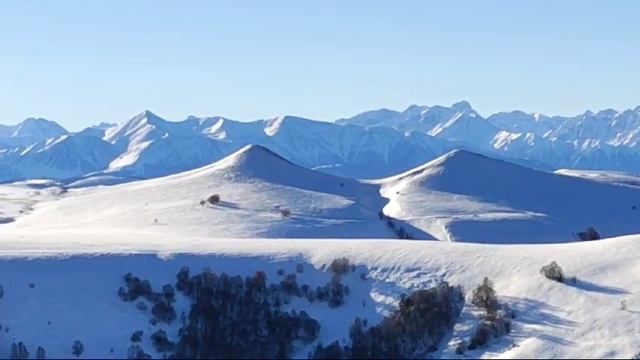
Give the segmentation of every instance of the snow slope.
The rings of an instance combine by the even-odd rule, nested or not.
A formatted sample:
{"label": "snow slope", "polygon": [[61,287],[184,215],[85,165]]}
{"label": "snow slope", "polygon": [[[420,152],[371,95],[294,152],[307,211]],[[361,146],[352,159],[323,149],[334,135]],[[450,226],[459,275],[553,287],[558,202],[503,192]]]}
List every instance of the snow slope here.
{"label": "snow slope", "polygon": [[380,181],[382,185],[382,194],[391,200],[384,210],[386,214],[404,220],[441,240],[495,243],[562,242],[575,240],[573,234],[593,226],[605,237],[640,233],[640,189],[618,186],[584,179],[543,172],[464,151],[453,151],[414,170]]}
{"label": "snow slope", "polygon": [[[323,238],[331,237],[388,238],[394,236],[378,214],[386,201],[378,194],[378,186],[337,177],[300,167],[259,146],[248,146],[226,158],[209,166],[167,177],[107,187],[95,187],[71,190],[58,202],[43,202],[35,206],[35,212],[3,226],[2,231],[20,233],[32,231],[50,233],[64,231],[71,227],[78,232],[105,232],[117,234],[141,233],[210,236],[230,238],[265,237],[290,237]],[[204,206],[199,202],[214,194],[219,194],[222,200],[219,204]],[[293,215],[284,218],[281,209],[289,209]]]}
{"label": "snow slope", "polygon": [[80,176],[103,169],[117,156],[117,151],[112,145],[94,136],[85,136],[77,134],[71,134],[45,140],[34,144],[23,150],[0,152],[0,170],[2,166],[4,157],[6,162],[3,170],[0,174],[0,182],[5,182],[21,180],[47,178],[52,179],[67,179]]}
{"label": "snow slope", "polygon": [[601,182],[638,187],[640,187],[640,177],[630,174],[622,172],[587,170],[558,169],[555,173],[563,175],[578,177]]}
{"label": "snow slope", "polygon": [[[305,272],[298,277],[299,282],[313,285],[326,283],[331,275],[318,269],[340,256],[346,256],[358,265],[356,273],[345,278],[352,290],[344,305],[334,310],[321,303],[294,302],[288,307],[306,311],[321,322],[320,340],[325,344],[333,340],[348,339],[348,326],[355,316],[365,317],[374,324],[397,304],[400,294],[430,286],[441,280],[463,285],[467,293],[487,275],[493,280],[499,299],[516,311],[512,334],[492,343],[488,348],[468,352],[465,357],[528,358],[629,358],[639,351],[638,341],[640,300],[640,286],[635,275],[639,272],[640,238],[636,236],[573,244],[502,246],[459,243],[368,240],[226,240],[164,234],[135,234],[115,236],[106,232],[93,234],[68,232],[22,236],[5,236],[1,238],[0,267],[3,277],[4,296],[0,303],[2,325],[0,354],[8,354],[11,341],[24,341],[33,355],[36,345],[45,347],[48,357],[69,357],[73,340],[81,340],[85,347],[84,358],[123,358],[130,343],[129,336],[136,330],[144,330],[144,350],[155,355],[147,337],[158,328],[166,329],[171,338],[176,335],[178,324],[150,326],[148,312],[138,311],[132,303],[123,303],[116,295],[123,273],[130,271],[144,279],[150,279],[154,287],[175,282],[175,275],[181,266],[188,266],[195,272],[207,266],[216,272],[249,275],[260,269],[265,270],[270,281],[278,281],[277,269],[285,269],[287,273],[294,271],[296,263],[305,263]],[[478,321],[478,310],[467,302],[450,340],[435,355],[452,359],[455,340],[468,337]],[[562,284],[550,281],[539,275],[538,269],[555,259],[569,276],[576,275],[577,284]],[[296,347],[296,355],[303,358],[314,344]],[[185,308],[184,300],[177,302],[178,313]],[[367,271],[367,281],[362,281],[357,275]],[[620,302],[626,300],[628,310],[621,310]]]}
{"label": "snow slope", "polygon": [[[44,232],[59,231],[71,226],[78,231],[92,231],[161,233],[175,230],[177,234],[234,238],[302,237],[307,238],[393,238],[401,229],[415,239],[436,239],[447,241],[490,243],[547,243],[576,241],[575,234],[593,226],[604,237],[640,233],[640,188],[539,171],[465,151],[454,151],[405,173],[376,181],[363,181],[341,178],[294,164],[262,146],[248,146],[209,166],[165,177],[110,186],[94,186],[101,184],[116,184],[127,180],[118,173],[106,174],[97,173],[66,185],[70,190],[57,202],[34,200],[34,212],[2,227],[5,232],[39,231]],[[200,201],[218,193],[222,198],[221,204],[202,206]],[[294,216],[283,218],[282,209],[289,209]],[[391,224],[380,216],[381,211],[390,218]]]}
{"label": "snow slope", "polygon": [[[148,336],[161,327],[174,339],[180,323],[151,325],[149,311],[137,310],[134,304],[123,302],[115,295],[125,273],[130,271],[158,287],[175,281],[175,274],[184,265],[196,272],[208,266],[214,271],[246,276],[263,269],[271,282],[279,282],[278,269],[293,272],[297,264],[304,263],[304,273],[298,275],[298,283],[316,286],[327,283],[332,276],[321,268],[335,258],[346,256],[358,265],[356,272],[342,279],[351,289],[344,305],[332,310],[325,304],[294,300],[286,309],[304,310],[321,323],[320,342],[347,341],[351,320],[358,315],[373,324],[395,308],[401,295],[445,281],[464,286],[468,295],[486,275],[494,281],[500,301],[508,304],[516,313],[511,334],[491,343],[487,348],[466,352],[465,357],[526,358],[625,358],[639,353],[640,286],[635,275],[639,272],[640,236],[635,235],[595,241],[560,244],[522,244],[571,241],[570,233],[593,225],[606,236],[638,232],[638,213],[629,207],[640,197],[637,188],[542,172],[458,150],[403,174],[378,181],[365,182],[342,178],[297,166],[263,147],[250,145],[220,161],[198,169],[166,177],[112,186],[85,187],[64,192],[52,182],[36,181],[0,186],[0,216],[16,220],[0,223],[0,267],[3,295],[0,301],[0,356],[8,355],[11,341],[24,341],[33,355],[37,346],[43,346],[50,358],[69,357],[73,340],[83,341],[86,358],[124,358],[133,331],[144,330],[143,349],[154,355]],[[455,359],[454,348],[459,339],[468,340],[479,320],[479,309],[467,303],[452,333],[434,356]],[[384,207],[386,213],[441,239],[458,241],[407,241],[394,239],[385,222],[378,219],[378,211]],[[576,276],[578,281],[562,284],[544,279],[537,271],[555,259],[569,276]],[[199,201],[217,192],[223,200],[217,205],[201,206]],[[296,346],[295,355],[303,358],[317,343]],[[177,313],[187,309],[187,302],[179,295]],[[282,218],[277,207],[291,209],[292,217]],[[469,242],[506,243],[510,244],[474,244]]]}

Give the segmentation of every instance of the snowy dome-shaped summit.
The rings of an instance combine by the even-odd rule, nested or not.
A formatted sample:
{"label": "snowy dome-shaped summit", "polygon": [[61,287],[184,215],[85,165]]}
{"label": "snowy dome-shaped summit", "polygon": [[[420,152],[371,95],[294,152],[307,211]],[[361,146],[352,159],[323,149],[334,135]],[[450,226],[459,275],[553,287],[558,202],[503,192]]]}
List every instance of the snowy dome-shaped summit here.
{"label": "snowy dome-shaped summit", "polygon": [[232,168],[238,170],[255,170],[263,168],[274,169],[275,166],[283,163],[289,166],[297,166],[265,147],[258,145],[248,145],[214,164],[216,168]]}

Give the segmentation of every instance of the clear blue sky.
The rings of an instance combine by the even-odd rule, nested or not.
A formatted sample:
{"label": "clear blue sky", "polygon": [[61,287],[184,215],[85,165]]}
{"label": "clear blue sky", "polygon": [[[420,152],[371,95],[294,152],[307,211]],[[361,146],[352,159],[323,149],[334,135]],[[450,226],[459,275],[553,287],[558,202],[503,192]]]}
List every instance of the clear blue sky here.
{"label": "clear blue sky", "polygon": [[53,119],[74,130],[99,121],[122,122],[145,108],[176,121],[190,115],[223,115],[239,119],[266,118],[284,113],[329,120],[376,108],[402,109],[411,104],[449,104],[465,98],[482,114],[514,109],[564,115],[610,107],[621,109],[640,106],[640,1],[370,1],[238,1],[149,1],[94,0],[60,1],[1,0],[0,5],[0,123],[15,123],[31,115]]}

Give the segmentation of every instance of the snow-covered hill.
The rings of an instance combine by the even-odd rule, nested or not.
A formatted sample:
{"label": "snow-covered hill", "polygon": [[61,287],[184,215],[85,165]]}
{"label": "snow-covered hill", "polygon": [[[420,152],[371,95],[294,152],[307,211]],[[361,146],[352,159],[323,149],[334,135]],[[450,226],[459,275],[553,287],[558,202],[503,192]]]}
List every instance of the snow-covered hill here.
{"label": "snow-covered hill", "polygon": [[[153,305],[124,302],[117,295],[127,271],[150,281],[155,290],[176,282],[176,274],[185,265],[195,274],[205,269],[248,277],[263,269],[270,284],[280,284],[284,274],[296,274],[296,281],[314,289],[333,280],[327,265],[337,258],[346,257],[357,267],[340,280],[350,288],[341,306],[330,307],[324,302],[295,298],[282,306],[284,311],[304,311],[321,324],[317,339],[307,344],[296,342],[291,350],[294,357],[304,357],[320,343],[349,345],[350,326],[356,316],[374,326],[396,309],[401,296],[445,282],[466,288],[466,303],[451,332],[431,355],[437,358],[628,358],[640,352],[637,341],[640,286],[637,281],[640,235],[585,242],[572,242],[571,233],[593,226],[605,236],[640,233],[639,211],[640,188],[599,180],[542,172],[464,151],[454,151],[410,171],[382,180],[364,181],[342,178],[296,165],[262,146],[246,146],[221,160],[201,168],[164,177],[111,186],[83,187],[69,190],[52,181],[30,181],[0,186],[0,324],[0,356],[9,355],[12,342],[24,342],[32,355],[42,345],[49,358],[69,357],[74,340],[84,343],[82,358],[124,358],[135,331],[143,330],[140,346],[155,358],[164,356],[154,350],[149,336],[161,328],[175,341],[183,320],[150,323]],[[471,291],[487,276],[494,282],[499,301],[515,311],[510,333],[462,356],[455,353],[459,340],[468,341],[479,324],[482,310],[470,303]],[[539,268],[555,260],[572,279],[562,284],[540,276]],[[423,240],[432,234],[442,241],[399,241],[388,221]],[[189,313],[189,300],[178,292],[175,314]],[[66,136],[60,143],[72,138],[101,140],[94,136]],[[216,193],[221,201],[200,203]],[[94,177],[109,177],[98,172]],[[378,213],[382,208],[389,218]]]}
{"label": "snow-covered hill", "polygon": [[[619,186],[620,181],[606,182],[540,171],[461,150],[454,151],[404,173],[380,180],[362,181],[339,177],[299,166],[263,147],[249,145],[213,164],[178,174],[114,186],[94,186],[126,182],[121,173],[96,173],[67,185],[71,190],[55,202],[43,202],[35,206],[35,211],[2,228],[6,231],[22,232],[27,229],[48,232],[61,230],[69,226],[87,231],[98,229],[113,232],[166,232],[168,223],[180,233],[200,236],[235,237],[383,238],[408,236],[414,239],[435,239],[446,241],[492,243],[547,243],[576,241],[578,233],[593,227],[604,237],[640,233],[640,189],[636,186]],[[199,204],[214,193],[224,199],[218,204]],[[292,212],[290,217],[281,215],[284,208]]]}
{"label": "snow-covered hill", "polygon": [[576,233],[594,226],[604,237],[640,233],[640,189],[615,185],[539,171],[465,151],[453,151],[423,166],[382,181],[382,194],[391,200],[385,208],[385,213],[396,218],[402,219],[442,240],[499,243],[561,242],[573,241]]}
{"label": "snow-covered hill", "polygon": [[[64,231],[71,227],[76,231],[120,233],[147,233],[222,237],[226,238],[271,237],[292,237],[323,238],[330,237],[387,238],[395,236],[378,214],[386,201],[379,195],[378,186],[338,177],[300,167],[259,146],[248,146],[226,158],[209,166],[167,177],[113,186],[71,190],[55,202],[44,202],[35,206],[36,210],[30,215],[17,218],[15,222],[2,226],[3,233],[33,231],[49,233]],[[200,204],[214,194],[219,194],[221,201],[215,204]],[[282,211],[290,211],[290,216]]]}

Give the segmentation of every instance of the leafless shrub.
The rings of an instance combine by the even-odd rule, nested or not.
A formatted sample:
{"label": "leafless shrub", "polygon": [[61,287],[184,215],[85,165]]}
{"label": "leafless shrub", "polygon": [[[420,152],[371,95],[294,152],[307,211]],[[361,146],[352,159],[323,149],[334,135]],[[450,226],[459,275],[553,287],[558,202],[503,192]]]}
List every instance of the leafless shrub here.
{"label": "leafless shrub", "polygon": [[545,265],[540,269],[540,273],[547,278],[554,281],[561,282],[561,283],[565,281],[565,276],[560,266],[553,260],[549,265]]}

